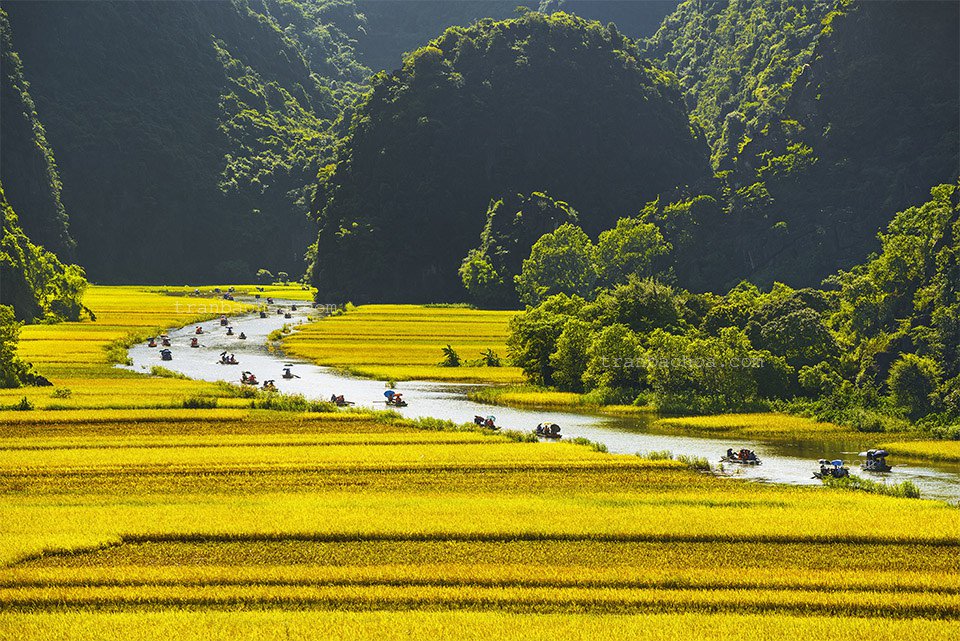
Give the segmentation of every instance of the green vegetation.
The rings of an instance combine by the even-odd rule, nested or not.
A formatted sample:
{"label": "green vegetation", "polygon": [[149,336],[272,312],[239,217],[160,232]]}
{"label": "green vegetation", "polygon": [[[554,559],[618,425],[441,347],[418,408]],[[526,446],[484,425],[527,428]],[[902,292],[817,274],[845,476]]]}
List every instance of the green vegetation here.
{"label": "green vegetation", "polygon": [[711,189],[691,190],[682,198],[653,203],[644,211],[647,219],[658,224],[675,249],[673,265],[681,285],[697,290],[725,291],[745,277],[766,287],[776,281],[808,287],[837,270],[858,263],[876,247],[875,233],[896,213],[922,200],[931,186],[956,180],[960,157],[960,62],[958,58],[960,7],[954,2],[929,2],[918,6],[903,2],[767,0],[704,3],[691,1],[680,4],[645,50],[679,78],[693,123],[704,130],[713,147],[713,165],[719,171]]}
{"label": "green vegetation", "polygon": [[14,209],[21,214],[25,233],[38,243],[68,259],[74,247],[74,243],[68,232],[67,215],[61,200],[62,185],[54,156],[46,137],[46,132],[39,118],[24,75],[22,61],[13,46],[10,27],[6,12],[0,8],[0,102],[4,107],[0,112],[0,130],[3,134],[2,153],[7,161],[0,163],[0,184],[6,185],[7,195]]}
{"label": "green vegetation", "polygon": [[[922,429],[934,435],[960,420],[960,361],[957,356],[960,285],[957,240],[960,235],[960,191],[954,184],[935,187],[928,202],[899,213],[880,237],[882,251],[863,264],[826,280],[824,289],[794,289],[778,283],[767,293],[743,282],[726,295],[694,294],[630,274],[625,282],[596,290],[575,279],[586,271],[582,263],[558,261],[545,282],[557,288],[543,291],[544,300],[511,320],[510,355],[532,384],[557,386],[561,391],[590,393],[642,405],[652,402],[661,412],[683,414],[738,412],[777,407],[867,431],[902,431],[918,420]],[[564,244],[581,257],[590,256],[589,239],[577,236]],[[553,232],[536,243],[529,259],[542,261],[541,243],[555,249],[558,234]]]}
{"label": "green vegetation", "polygon": [[31,242],[20,227],[19,219],[7,201],[3,185],[0,183],[0,208],[3,218],[2,236],[0,240],[0,305],[12,307],[17,320],[77,320],[83,311],[82,301],[83,293],[87,285],[83,269],[75,265],[64,265],[54,254]]}
{"label": "green vegetation", "polygon": [[[369,70],[356,62],[351,37],[361,25],[352,5],[336,0],[232,0],[220,2],[87,3],[4,3],[12,28],[12,44],[23,60],[23,74],[30,82],[30,94],[56,156],[79,259],[94,279],[114,281],[250,280],[261,265],[300,275],[303,253],[316,229],[307,216],[317,171],[329,162],[337,135],[332,124],[358,97]],[[14,136],[4,108],[3,158],[29,158],[18,153],[20,136]],[[31,182],[17,178],[10,199],[18,207]]]}
{"label": "green vegetation", "polygon": [[[599,233],[658,195],[709,176],[703,145],[691,132],[673,79],[642,59],[638,45],[614,29],[562,13],[547,16],[529,12],[516,19],[499,22],[485,20],[466,28],[452,28],[405,58],[402,70],[373,77],[373,89],[350,120],[349,134],[338,150],[336,167],[322,174],[316,204],[321,226],[312,278],[321,298],[336,300],[395,300],[424,302],[462,297],[457,270],[483,228],[488,203],[503,194],[541,192],[569,203],[579,214],[579,224],[590,234]],[[587,175],[603,176],[603,180],[584,180]],[[503,209],[508,220],[517,209]]]}

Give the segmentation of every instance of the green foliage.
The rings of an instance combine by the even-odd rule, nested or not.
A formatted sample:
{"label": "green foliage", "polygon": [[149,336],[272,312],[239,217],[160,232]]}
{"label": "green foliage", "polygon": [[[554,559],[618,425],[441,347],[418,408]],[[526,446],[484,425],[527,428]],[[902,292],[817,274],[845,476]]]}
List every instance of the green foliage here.
{"label": "green foliage", "polygon": [[445,347],[441,348],[444,356],[442,360],[437,364],[442,367],[459,367],[461,364],[461,358],[451,345],[447,344]]}
{"label": "green foliage", "polygon": [[940,381],[940,373],[936,363],[932,359],[918,356],[914,354],[904,354],[891,366],[887,384],[893,401],[896,405],[905,409],[910,417],[916,419],[930,412],[934,405],[934,395]]}
{"label": "green foliage", "polygon": [[502,360],[499,354],[491,348],[487,348],[482,354],[482,358],[484,366],[489,367],[502,367]]}
{"label": "green foliage", "polygon": [[13,308],[5,305],[0,305],[0,388],[15,388],[21,386],[23,377],[26,371],[26,366],[17,358],[16,349],[19,339],[20,323],[16,320]]}
{"label": "green foliage", "polygon": [[42,247],[33,244],[20,228],[18,218],[6,199],[3,185],[0,185],[0,207],[3,217],[2,237],[0,241],[0,305],[11,305],[18,319],[30,321],[36,319],[61,320],[78,320],[83,310],[82,297],[87,285],[83,270],[75,265],[65,265],[53,254]]}
{"label": "green foliage", "polygon": [[[580,213],[578,222],[589,235],[613,226],[618,215],[638,210],[642,203],[708,176],[702,144],[691,132],[673,79],[643,60],[637,45],[614,29],[561,13],[548,16],[531,12],[512,20],[478,22],[468,27],[454,27],[407,57],[400,71],[373,76],[373,88],[350,122],[349,135],[338,148],[336,170],[322,180],[315,207],[321,224],[313,281],[326,299],[372,299],[386,291],[403,300],[419,301],[460,296],[463,280],[484,294],[512,284],[492,255],[471,255],[459,279],[456,274],[482,226],[481,213],[493,195],[539,191],[564,198]],[[519,209],[505,206],[502,212],[509,218]]]}
{"label": "green foliage", "polygon": [[562,294],[549,297],[539,305],[513,317],[510,322],[511,333],[507,343],[512,364],[523,369],[524,374],[532,383],[540,385],[553,385],[553,367],[551,363],[551,356],[555,351],[556,342],[562,333],[567,322],[578,314],[584,303],[583,299]]}
{"label": "green foliage", "polygon": [[584,392],[583,376],[586,372],[589,358],[588,354],[592,340],[592,325],[574,317],[566,322],[556,342],[555,350],[549,355],[549,362],[553,372],[553,381],[562,389],[575,392]]}
{"label": "green foliage", "polygon": [[765,0],[742,0],[738,2],[700,2],[686,0],[666,19],[659,31],[648,41],[645,52],[680,79],[693,121],[702,127],[714,150],[714,165],[721,164],[725,158],[736,155],[737,145],[752,132],[761,130],[781,112],[796,81],[813,57],[814,47],[822,29],[821,20],[837,4],[826,0],[788,0],[780,2]]}
{"label": "green foliage", "polygon": [[600,233],[596,248],[596,262],[600,282],[608,286],[626,282],[630,276],[653,277],[658,258],[665,256],[672,248],[664,239],[656,225],[636,218],[620,218],[614,228]]}
{"label": "green foliage", "polygon": [[643,358],[643,351],[639,337],[625,325],[618,323],[604,327],[594,334],[587,352],[587,367],[582,379],[588,388],[637,389],[646,374],[646,365]]}
{"label": "green foliage", "polygon": [[[338,0],[232,0],[220,2],[120,3],[3,4],[11,20],[13,40],[29,73],[30,91],[56,153],[79,259],[96,279],[156,282],[224,278],[234,281],[252,278],[257,265],[268,264],[295,274],[302,271],[302,255],[316,229],[308,216],[318,170],[330,162],[338,136],[337,118],[361,96],[368,70],[357,62],[352,37],[363,21],[351,4]],[[4,108],[3,158],[24,158],[13,149]],[[20,180],[9,187],[13,204],[19,207],[29,182]]]}
{"label": "green foliage", "polygon": [[38,117],[20,57],[14,48],[11,30],[6,12],[0,9],[0,97],[0,128],[2,143],[0,155],[6,160],[0,164],[0,183],[6,185],[8,197],[16,210],[21,214],[25,233],[43,246],[68,258],[76,246],[68,231],[67,213],[61,200],[62,184],[54,155],[47,138],[46,130]]}
{"label": "green foliage", "polygon": [[531,248],[540,237],[555,230],[563,223],[576,223],[578,215],[567,203],[555,200],[546,194],[535,192],[527,197],[517,194],[492,201],[487,211],[486,223],[480,237],[480,247],[469,251],[460,268],[461,280],[471,299],[487,307],[511,306],[516,304],[517,298],[514,286],[514,277],[520,273],[523,259],[528,256]]}
{"label": "green foliage", "polygon": [[890,485],[852,475],[841,478],[828,477],[823,480],[824,484],[831,487],[904,498],[920,498],[920,489],[910,481],[904,481],[898,484]]}
{"label": "green foliage", "polygon": [[594,257],[594,247],[588,236],[577,226],[567,223],[557,228],[554,232],[545,234],[533,245],[529,258],[523,261],[520,274],[515,277],[516,288],[521,301],[529,305],[534,305],[553,295],[562,293],[574,296],[591,297],[597,281]]}

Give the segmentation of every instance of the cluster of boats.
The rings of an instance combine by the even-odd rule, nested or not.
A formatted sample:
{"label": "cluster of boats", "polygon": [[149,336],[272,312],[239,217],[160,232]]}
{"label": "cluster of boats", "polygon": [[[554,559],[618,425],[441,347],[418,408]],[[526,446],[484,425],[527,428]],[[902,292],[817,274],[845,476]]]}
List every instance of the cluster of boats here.
{"label": "cluster of boats", "polygon": [[[866,459],[861,463],[860,467],[864,472],[889,473],[893,468],[887,463],[886,459],[889,454],[885,449],[871,449],[859,454]],[[818,464],[819,468],[813,472],[813,477],[818,479],[837,478],[844,478],[850,476],[850,471],[843,459],[819,459]],[[723,463],[730,463],[744,465],[762,465],[761,461],[754,451],[744,448],[737,451],[730,447],[726,454],[719,460]]]}

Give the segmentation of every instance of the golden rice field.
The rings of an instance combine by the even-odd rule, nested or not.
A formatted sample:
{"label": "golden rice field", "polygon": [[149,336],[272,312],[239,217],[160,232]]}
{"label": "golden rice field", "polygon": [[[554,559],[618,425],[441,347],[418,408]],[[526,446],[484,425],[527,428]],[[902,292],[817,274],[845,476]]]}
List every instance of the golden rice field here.
{"label": "golden rice field", "polygon": [[849,434],[850,430],[841,426],[826,422],[819,422],[804,417],[775,413],[748,413],[738,414],[661,418],[654,423],[657,428],[720,436],[757,437],[788,437],[813,434],[819,437],[826,437]]}
{"label": "golden rice field", "polygon": [[486,349],[492,349],[506,362],[506,343],[509,319],[516,313],[505,311],[484,311],[451,307],[427,307],[411,305],[364,305],[299,329],[283,340],[283,348],[287,353],[361,376],[387,380],[431,380],[500,383],[515,383],[522,380],[521,369],[513,367],[480,367],[476,366],[444,367],[436,366],[443,358],[442,348],[449,343],[464,360],[477,360]]}
{"label": "golden rice field", "polygon": [[893,454],[925,459],[953,462],[960,462],[960,441],[916,441],[910,442],[887,443],[882,446]]}
{"label": "golden rice field", "polygon": [[[203,383],[138,375],[111,369],[103,347],[137,333],[193,321],[169,304],[177,298],[137,288],[93,288],[88,301],[99,321],[24,329],[25,348],[58,387],[70,380],[71,397],[53,400],[50,388],[29,391],[37,410],[0,410],[0,638],[7,639],[426,639],[785,639],[949,639],[960,635],[960,511],[943,503],[821,488],[763,485],[699,474],[674,461],[605,454],[571,443],[532,443],[474,430],[433,429],[389,415],[356,412],[298,413],[253,410],[221,396],[216,408],[192,410],[176,404],[183,395],[226,394],[221,388]],[[58,349],[68,334],[85,343],[86,352]],[[760,428],[762,419],[739,417],[738,426]],[[25,394],[2,392],[4,404]],[[354,312],[307,328],[348,319]],[[488,335],[458,328],[462,336]]]}

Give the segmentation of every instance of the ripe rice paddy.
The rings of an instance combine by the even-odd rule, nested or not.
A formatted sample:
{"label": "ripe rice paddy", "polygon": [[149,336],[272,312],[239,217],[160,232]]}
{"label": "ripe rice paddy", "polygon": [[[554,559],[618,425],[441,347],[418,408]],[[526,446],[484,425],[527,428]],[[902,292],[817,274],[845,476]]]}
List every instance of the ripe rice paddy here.
{"label": "ripe rice paddy", "polygon": [[[361,376],[386,380],[430,380],[497,383],[514,383],[523,380],[520,368],[506,366],[506,342],[509,320],[516,313],[503,311],[483,311],[453,307],[429,307],[410,305],[366,305],[350,309],[346,314],[328,318],[300,329],[283,340],[283,349],[290,354]],[[503,367],[488,367],[465,364],[460,367],[438,367],[443,357],[442,348],[450,344],[464,361],[478,361],[485,350],[492,349],[504,360]]]}
{"label": "ripe rice paddy", "polygon": [[[23,330],[43,373],[74,391],[67,399],[53,399],[50,388],[26,391],[38,409],[0,412],[0,638],[127,639],[345,638],[590,639],[804,638],[943,639],[960,635],[960,512],[947,504],[817,488],[763,485],[713,478],[673,461],[603,454],[573,443],[533,443],[467,429],[434,429],[387,414],[278,412],[223,405],[236,400],[219,386],[112,370],[103,346],[140,331],[194,320],[166,306],[173,297],[138,289],[94,288],[88,301],[109,330],[86,323]],[[184,394],[217,396],[218,407],[186,410],[177,402]],[[58,349],[65,335],[87,344],[76,352]],[[2,392],[5,404],[26,392]],[[74,403],[64,410],[44,404]]]}

